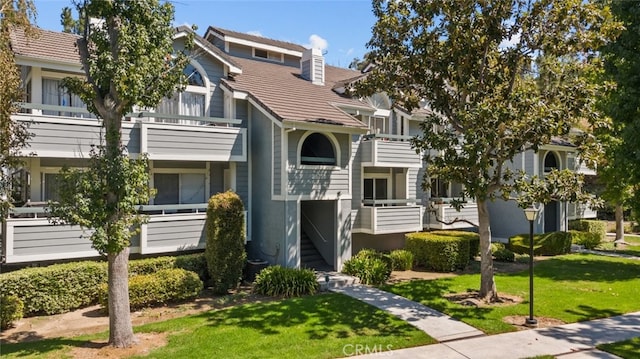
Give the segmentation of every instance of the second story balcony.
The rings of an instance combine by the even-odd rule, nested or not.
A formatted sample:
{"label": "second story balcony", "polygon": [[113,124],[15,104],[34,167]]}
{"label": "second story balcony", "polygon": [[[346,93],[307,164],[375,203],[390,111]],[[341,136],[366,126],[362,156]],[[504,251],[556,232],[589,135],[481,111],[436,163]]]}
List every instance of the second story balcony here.
{"label": "second story balcony", "polygon": [[[147,112],[128,113],[122,124],[122,142],[131,156],[146,152],[151,160],[220,161],[247,161],[247,137],[246,128],[236,127],[241,124],[241,120],[177,115],[169,115]],[[103,128],[101,122],[93,117],[85,108],[26,103],[20,104],[22,112],[12,115],[12,120],[29,123],[29,132],[33,135],[29,141],[29,147],[23,150],[23,154],[40,157],[85,158],[89,156],[91,145],[101,144]]]}
{"label": "second story balcony", "polygon": [[421,231],[423,227],[422,217],[423,213],[423,208],[419,203],[417,199],[397,199],[395,200],[364,200],[363,205],[358,211],[354,231],[372,234],[403,233],[408,232]]}
{"label": "second story balcony", "polygon": [[420,154],[416,153],[416,150],[411,147],[410,136],[404,136],[385,134],[366,135],[361,143],[362,153],[362,161],[364,166],[379,167],[422,167],[422,160]]}

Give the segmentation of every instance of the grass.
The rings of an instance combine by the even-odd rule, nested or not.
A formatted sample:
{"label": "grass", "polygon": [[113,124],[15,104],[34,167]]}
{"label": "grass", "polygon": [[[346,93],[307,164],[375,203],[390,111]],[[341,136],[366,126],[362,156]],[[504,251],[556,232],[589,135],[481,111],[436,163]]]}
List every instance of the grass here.
{"label": "grass", "polygon": [[[344,357],[354,350],[355,345],[382,350],[394,349],[436,343],[423,332],[382,311],[346,296],[338,294],[320,294],[316,295],[271,302],[248,304],[136,327],[135,332],[165,332],[169,334],[167,346],[152,351],[146,358],[192,358],[215,357],[242,358],[327,358]],[[81,338],[44,340],[38,342],[3,345],[2,350],[3,358],[60,357],[71,347],[84,345],[87,337]]]}
{"label": "grass", "polygon": [[[534,315],[558,319],[568,323],[612,316],[640,310],[640,302],[636,299],[640,285],[640,261],[591,255],[581,255],[575,254],[556,257],[539,262],[535,265],[534,302]],[[498,292],[523,297],[523,303],[511,305],[484,307],[465,306],[453,303],[442,297],[446,294],[473,291],[479,288],[480,274],[472,274],[435,280],[424,280],[400,283],[382,288],[453,316],[489,334],[493,334],[517,330],[502,320],[505,316],[528,315],[528,270],[512,274],[499,274],[495,276]]]}
{"label": "grass", "polygon": [[640,256],[640,236],[635,235],[631,235],[625,234],[624,239],[629,245],[625,245],[623,249],[620,245],[617,249],[612,241],[602,243],[601,245],[597,247],[597,250],[600,250],[625,254],[636,256]]}
{"label": "grass", "polygon": [[640,352],[640,336],[632,339],[624,341],[614,343],[598,345],[597,348],[604,351],[611,353],[618,356],[622,358],[637,358]]}

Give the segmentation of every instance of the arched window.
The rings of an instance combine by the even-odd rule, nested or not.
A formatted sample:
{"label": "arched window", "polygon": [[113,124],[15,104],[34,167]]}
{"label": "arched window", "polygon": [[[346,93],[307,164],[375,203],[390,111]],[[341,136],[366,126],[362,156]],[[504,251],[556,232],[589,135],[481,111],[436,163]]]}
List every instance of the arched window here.
{"label": "arched window", "polygon": [[318,133],[313,133],[305,138],[301,148],[300,157],[300,163],[304,165],[328,165],[335,166],[337,163],[334,146],[329,138],[322,134]]}
{"label": "arched window", "polygon": [[557,169],[559,168],[557,156],[552,152],[547,152],[544,159],[544,173],[549,172],[553,169]]}
{"label": "arched window", "polygon": [[[204,70],[200,65],[194,62],[187,65],[183,72],[187,78],[187,85],[184,91],[179,93],[174,94],[171,98],[164,98],[157,107],[157,112],[164,114],[180,115],[202,117],[207,117],[208,84]],[[162,119],[160,122],[190,124],[188,125],[198,124],[198,121],[170,119]]]}
{"label": "arched window", "polygon": [[190,63],[185,68],[184,73],[187,77],[187,81],[189,86],[195,86],[206,87],[202,74]]}

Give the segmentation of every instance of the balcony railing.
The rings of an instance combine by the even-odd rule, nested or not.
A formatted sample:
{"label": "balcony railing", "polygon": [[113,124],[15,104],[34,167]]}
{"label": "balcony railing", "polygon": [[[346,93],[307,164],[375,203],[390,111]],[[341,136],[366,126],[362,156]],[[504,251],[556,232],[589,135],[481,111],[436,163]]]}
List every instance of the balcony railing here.
{"label": "balcony railing", "polygon": [[429,211],[429,228],[434,229],[451,229],[468,228],[478,224],[477,204],[473,202],[466,202],[461,210],[457,211],[451,204],[452,199],[439,198],[435,201],[431,201]]}
{"label": "balcony railing", "polygon": [[397,200],[363,200],[364,206],[359,209],[358,217],[359,226],[356,230],[364,233],[375,234],[401,233],[419,231],[423,228],[422,223],[423,207],[419,203],[417,199],[401,199]]}
{"label": "balcony railing", "polygon": [[418,167],[422,166],[422,160],[420,154],[416,153],[416,150],[411,147],[411,136],[405,136],[385,134],[374,134],[365,136],[361,144],[363,150],[362,155],[362,161],[364,166],[391,167]]}
{"label": "balcony railing", "polygon": [[[129,113],[122,124],[122,142],[129,154],[147,153],[151,160],[220,161],[247,161],[246,128],[232,127],[241,124],[242,120],[159,114],[148,112]],[[12,116],[14,120],[30,123],[29,131],[34,135],[29,142],[30,146],[26,151],[38,157],[87,158],[92,146],[102,142],[102,123],[96,119],[78,118],[88,114],[87,109],[70,107],[35,104],[19,104],[32,113],[19,113]],[[153,122],[159,119],[175,121],[175,123]],[[44,112],[55,112],[66,116],[41,114]]]}

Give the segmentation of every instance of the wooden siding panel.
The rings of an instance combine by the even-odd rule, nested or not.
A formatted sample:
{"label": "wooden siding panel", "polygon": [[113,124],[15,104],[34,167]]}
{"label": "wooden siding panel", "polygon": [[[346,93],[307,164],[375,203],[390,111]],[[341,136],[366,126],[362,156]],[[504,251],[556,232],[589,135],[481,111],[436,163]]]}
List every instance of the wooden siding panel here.
{"label": "wooden siding panel", "polygon": [[399,164],[418,165],[421,163],[420,157],[411,146],[410,142],[406,141],[381,141],[377,140],[377,148],[376,161],[384,163],[394,163]]}
{"label": "wooden siding panel", "polygon": [[14,226],[13,254],[17,256],[38,255],[61,253],[68,253],[92,251],[90,238],[91,232],[89,231],[84,232],[80,227],[71,226],[32,225],[34,226]]}
{"label": "wooden siding panel", "polygon": [[238,130],[236,133],[224,132],[203,132],[195,130],[191,131],[187,130],[167,128],[156,128],[152,127],[147,129],[148,133],[147,146],[147,150],[152,160],[155,155],[180,155],[185,156],[192,155],[207,156],[205,155],[230,157],[242,155],[244,146],[242,133]]}
{"label": "wooden siding panel", "polygon": [[273,135],[273,153],[272,155],[274,167],[273,170],[273,193],[276,195],[281,195],[282,173],[281,175],[282,167],[282,162],[281,158],[282,148],[281,128],[272,123]]}
{"label": "wooden siding panel", "polygon": [[380,207],[376,208],[376,217],[377,227],[376,232],[386,232],[399,231],[397,232],[409,231],[421,228],[421,220],[420,218],[421,208],[417,206],[418,207]]}
{"label": "wooden siding panel", "polygon": [[174,246],[184,250],[195,248],[203,248],[206,242],[205,232],[204,228],[206,219],[202,219],[179,220],[159,221],[153,221],[148,223],[147,232],[147,245],[149,248],[158,247],[167,247]]}

